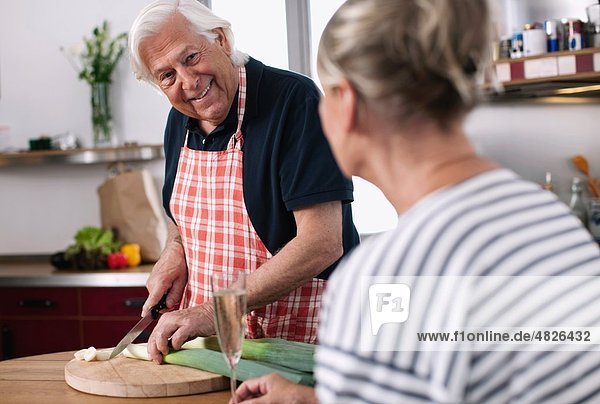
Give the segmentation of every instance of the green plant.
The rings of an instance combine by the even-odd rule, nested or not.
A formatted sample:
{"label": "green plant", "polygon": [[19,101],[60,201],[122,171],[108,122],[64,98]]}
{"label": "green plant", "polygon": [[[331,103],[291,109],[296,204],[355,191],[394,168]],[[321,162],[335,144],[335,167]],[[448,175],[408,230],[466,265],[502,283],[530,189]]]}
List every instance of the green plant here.
{"label": "green plant", "polygon": [[123,32],[112,39],[109,34],[108,22],[104,21],[101,26],[96,27],[93,29],[91,38],[83,37],[83,50],[79,47],[72,47],[67,53],[63,47],[61,49],[79,74],[79,78],[85,81],[91,85],[95,83],[110,83],[113,72],[119,60],[125,51],[127,39],[127,33]]}
{"label": "green plant", "polygon": [[92,122],[95,146],[107,146],[112,144],[112,117],[109,99],[109,89],[113,73],[119,60],[125,51],[127,40],[127,33],[121,33],[112,39],[109,34],[108,22],[104,21],[101,25],[93,29],[91,38],[83,37],[83,45],[73,46],[67,51],[61,46],[61,50],[78,73],[79,78],[87,82],[91,87]]}

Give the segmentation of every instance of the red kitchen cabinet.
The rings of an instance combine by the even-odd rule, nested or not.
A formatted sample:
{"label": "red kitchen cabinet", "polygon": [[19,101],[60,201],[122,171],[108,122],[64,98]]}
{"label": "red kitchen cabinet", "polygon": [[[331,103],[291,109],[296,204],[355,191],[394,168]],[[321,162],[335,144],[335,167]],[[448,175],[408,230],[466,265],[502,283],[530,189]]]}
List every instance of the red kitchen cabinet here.
{"label": "red kitchen cabinet", "polygon": [[66,316],[78,314],[78,300],[76,288],[60,288],[38,287],[25,288],[21,287],[9,288],[0,288],[0,316]]}
{"label": "red kitchen cabinet", "polygon": [[79,321],[75,320],[62,320],[24,319],[22,320],[10,320],[2,321],[3,328],[7,327],[12,335],[8,336],[13,341],[6,341],[6,346],[11,343],[7,353],[9,357],[19,357],[71,350],[77,349],[80,345],[79,338]]}
{"label": "red kitchen cabinet", "polygon": [[[139,319],[135,320],[112,319],[108,320],[84,320],[82,329],[83,341],[83,347],[93,346],[99,348],[114,347],[136,323]],[[153,323],[141,333],[134,343],[146,342],[155,324]]]}
{"label": "red kitchen cabinet", "polygon": [[34,287],[30,288],[16,287],[12,288],[2,287],[0,291],[0,359],[32,355],[79,348],[80,338],[78,314],[79,310],[77,290],[73,288],[50,288]]}
{"label": "red kitchen cabinet", "polygon": [[106,287],[90,287],[88,288],[81,288],[82,312],[83,316],[124,316],[135,317],[139,320],[143,304],[148,294],[146,288],[134,287],[104,288]]}
{"label": "red kitchen cabinet", "polygon": [[[81,288],[82,314],[82,328],[83,346],[108,347],[114,347],[126,333],[141,319],[140,315],[143,304],[147,296],[147,289],[138,287],[106,288],[99,287],[95,288]],[[146,342],[153,327],[148,327],[134,342]]]}
{"label": "red kitchen cabinet", "polygon": [[[0,287],[0,360],[25,356],[79,349],[94,346],[99,348],[115,346],[125,334],[140,318],[141,308],[147,296],[146,287]],[[150,328],[135,341],[141,342],[146,340],[152,328]]]}

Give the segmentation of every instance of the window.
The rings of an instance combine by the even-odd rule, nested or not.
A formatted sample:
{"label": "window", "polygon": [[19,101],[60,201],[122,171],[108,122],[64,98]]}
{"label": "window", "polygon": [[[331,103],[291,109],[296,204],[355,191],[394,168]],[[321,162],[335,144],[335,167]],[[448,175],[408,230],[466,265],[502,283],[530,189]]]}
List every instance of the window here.
{"label": "window", "polygon": [[[355,224],[360,234],[367,234],[376,233],[392,229],[397,225],[397,214],[394,208],[377,187],[364,179],[357,177],[353,177],[355,202],[352,204]],[[318,83],[318,78],[316,72],[316,58],[321,34],[330,18],[345,0],[330,0],[326,1],[314,0],[310,0],[311,53],[311,74],[314,80]]]}
{"label": "window", "polygon": [[[235,0],[216,0],[211,2],[211,7],[215,14],[227,20],[231,23],[236,43],[236,48],[268,65],[279,68],[288,69],[288,55],[285,6],[285,2],[280,0],[243,1]],[[264,17],[256,20],[257,14]]]}
{"label": "window", "polygon": [[316,70],[316,58],[321,34],[330,18],[335,12],[346,0],[330,0],[326,1],[318,0],[310,0],[310,14],[311,44],[311,75],[317,82],[318,80]]}
{"label": "window", "polygon": [[[286,2],[279,0],[262,0],[258,2],[242,2],[234,0],[212,0],[211,6],[215,14],[226,19],[232,24],[232,28],[235,35],[236,47],[264,63],[279,68],[289,69],[287,33],[287,19],[298,16],[286,16]],[[376,233],[394,228],[397,222],[397,215],[394,209],[376,186],[356,176],[353,180],[355,189],[355,201],[353,205],[353,215],[359,233],[363,234]],[[319,85],[316,73],[316,57],[320,36],[325,26],[333,14],[344,1],[340,0],[321,1],[317,0],[297,0],[309,2],[310,10],[311,62],[311,76]],[[260,21],[250,17],[258,14],[264,16]],[[301,37],[300,32],[296,37]]]}

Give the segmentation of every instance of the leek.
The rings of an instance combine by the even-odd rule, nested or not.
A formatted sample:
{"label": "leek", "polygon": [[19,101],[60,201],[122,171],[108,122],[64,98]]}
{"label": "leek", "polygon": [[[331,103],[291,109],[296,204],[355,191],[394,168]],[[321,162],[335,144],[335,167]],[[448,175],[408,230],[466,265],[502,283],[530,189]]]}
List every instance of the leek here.
{"label": "leek", "polygon": [[[243,381],[271,373],[276,373],[293,382],[306,385],[314,385],[313,372],[315,345],[272,338],[272,339],[253,339],[243,341],[242,356],[237,368],[237,379]],[[185,343],[180,351],[172,351],[163,358],[166,363],[192,367],[229,377],[230,370],[220,350],[217,337],[199,337]],[[130,344],[124,351],[125,356],[138,359],[149,360],[147,352],[147,344]]]}
{"label": "leek", "polygon": [[[201,348],[195,348],[176,351],[170,353],[163,358],[166,363],[191,367],[230,377],[230,369],[221,353],[213,350]],[[240,359],[237,368],[236,375],[238,380],[243,381],[272,373],[276,373],[293,382],[310,386],[314,385],[313,374],[299,371],[270,363],[261,362],[245,359]]]}
{"label": "leek", "polygon": [[[313,372],[315,345],[306,343],[290,341],[276,338],[265,338],[263,339],[244,339],[242,349],[242,359],[246,359],[278,365],[304,372]],[[183,349],[198,348],[204,348],[216,351],[220,351],[220,347],[216,336],[203,338],[199,337],[185,343],[182,347]]]}

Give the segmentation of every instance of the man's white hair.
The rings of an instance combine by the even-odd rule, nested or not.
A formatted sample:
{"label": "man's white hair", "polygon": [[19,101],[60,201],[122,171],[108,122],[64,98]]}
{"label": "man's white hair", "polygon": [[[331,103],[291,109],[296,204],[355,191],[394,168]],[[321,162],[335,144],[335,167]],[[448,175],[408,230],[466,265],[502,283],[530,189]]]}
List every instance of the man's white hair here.
{"label": "man's white hair", "polygon": [[236,49],[231,25],[228,21],[217,16],[208,8],[196,0],[157,0],[147,6],[139,13],[132,26],[129,35],[129,47],[132,69],[137,79],[143,80],[155,85],[150,71],[141,58],[139,50],[140,43],[145,38],[159,33],[162,26],[173,14],[178,13],[188,20],[195,32],[204,36],[211,41],[215,41],[218,37],[212,30],[221,28],[232,49],[231,60],[234,66],[242,66],[248,61],[248,55]]}

